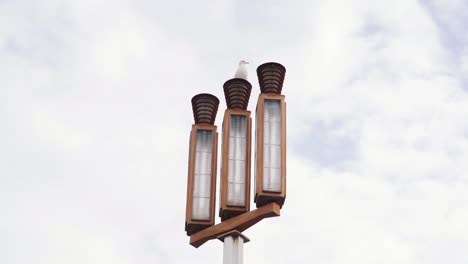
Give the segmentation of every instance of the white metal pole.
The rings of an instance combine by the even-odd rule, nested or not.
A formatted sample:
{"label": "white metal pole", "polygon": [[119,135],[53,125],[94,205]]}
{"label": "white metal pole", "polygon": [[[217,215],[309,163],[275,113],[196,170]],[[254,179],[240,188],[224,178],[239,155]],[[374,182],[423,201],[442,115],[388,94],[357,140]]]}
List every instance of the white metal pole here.
{"label": "white metal pole", "polygon": [[244,242],[242,237],[234,235],[229,235],[224,238],[223,257],[223,264],[242,264],[243,262],[243,244]]}
{"label": "white metal pole", "polygon": [[228,233],[220,236],[219,239],[224,242],[223,251],[223,264],[243,264],[243,244],[251,241],[245,236],[237,231],[232,231]]}

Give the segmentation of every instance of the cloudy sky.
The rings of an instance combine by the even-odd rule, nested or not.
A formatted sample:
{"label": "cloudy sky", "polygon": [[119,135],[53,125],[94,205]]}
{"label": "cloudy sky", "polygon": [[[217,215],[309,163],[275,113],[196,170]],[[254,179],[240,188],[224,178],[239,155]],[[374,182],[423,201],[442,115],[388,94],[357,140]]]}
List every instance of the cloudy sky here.
{"label": "cloudy sky", "polygon": [[245,263],[275,263],[366,264],[385,263],[468,264],[468,91],[468,3],[464,0],[333,1],[329,0],[251,1],[52,0],[0,0],[0,264],[73,264],[222,263],[222,242],[212,241],[197,249],[190,246],[184,228],[188,138],[193,119],[190,102],[192,96],[201,92],[213,93],[222,99],[216,123],[219,127],[225,107],[222,84],[234,74],[238,60],[250,60],[250,80],[254,86],[249,109],[254,110],[259,90],[254,69],[263,62],[278,61],[287,67],[284,92],[288,106],[288,195],[281,217],[266,220],[244,232],[251,240],[244,248]]}

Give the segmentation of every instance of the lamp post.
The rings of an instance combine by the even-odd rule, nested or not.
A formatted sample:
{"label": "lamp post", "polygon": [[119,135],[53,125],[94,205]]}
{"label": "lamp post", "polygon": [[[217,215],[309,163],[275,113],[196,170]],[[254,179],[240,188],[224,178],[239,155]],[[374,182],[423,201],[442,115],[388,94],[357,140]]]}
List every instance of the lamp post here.
{"label": "lamp post", "polygon": [[250,203],[251,137],[252,129],[251,112],[247,110],[252,86],[247,80],[236,78],[228,80],[223,85],[227,107],[224,114],[222,129],[220,216],[222,222],[215,225],[214,215],[216,182],[217,142],[217,129],[214,123],[220,100],[209,94],[200,94],[193,97],[192,101],[195,123],[192,127],[190,139],[185,230],[190,238],[190,245],[198,247],[210,240],[217,238],[224,242],[224,264],[242,264],[243,244],[250,240],[241,233],[265,218],[279,216],[286,197],[286,111],[285,96],[281,94],[286,69],[279,63],[270,62],[260,65],[257,69],[261,93],[258,99],[256,112],[255,173],[255,201],[257,209],[250,211]]}

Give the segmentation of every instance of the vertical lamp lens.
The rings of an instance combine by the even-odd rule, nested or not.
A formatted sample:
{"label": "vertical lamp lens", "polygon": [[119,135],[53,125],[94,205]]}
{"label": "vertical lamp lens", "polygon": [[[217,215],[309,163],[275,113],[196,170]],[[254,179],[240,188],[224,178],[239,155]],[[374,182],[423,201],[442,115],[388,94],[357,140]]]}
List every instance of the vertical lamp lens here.
{"label": "vertical lamp lens", "polygon": [[230,120],[229,143],[228,178],[227,206],[245,206],[245,191],[246,187],[245,184],[246,162],[247,132],[247,121],[246,116],[240,115],[232,115]]}
{"label": "vertical lamp lens", "polygon": [[195,159],[195,172],[194,179],[193,196],[192,219],[197,220],[210,220],[210,206],[211,184],[211,178],[213,139],[213,132],[210,130],[197,130],[197,135]]}
{"label": "vertical lamp lens", "polygon": [[263,187],[264,191],[273,192],[281,192],[281,109],[280,100],[267,100],[264,101],[264,117],[263,160]]}

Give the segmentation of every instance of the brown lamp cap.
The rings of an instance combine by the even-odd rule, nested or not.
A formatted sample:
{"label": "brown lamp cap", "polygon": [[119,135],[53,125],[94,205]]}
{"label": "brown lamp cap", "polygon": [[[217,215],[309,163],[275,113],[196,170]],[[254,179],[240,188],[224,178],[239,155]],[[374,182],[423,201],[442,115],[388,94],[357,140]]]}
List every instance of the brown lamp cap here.
{"label": "brown lamp cap", "polygon": [[235,78],[229,80],[225,82],[223,86],[227,107],[229,109],[235,109],[235,108],[239,109],[246,110],[248,105],[251,92],[252,86],[247,80],[239,78]]}
{"label": "brown lamp cap", "polygon": [[203,124],[203,123],[207,124],[214,125],[215,120],[219,104],[219,99],[215,96],[211,94],[204,93],[195,95],[191,100],[193,112],[194,116],[195,124]]}
{"label": "brown lamp cap", "polygon": [[261,65],[257,68],[257,72],[261,93],[270,93],[281,94],[282,89],[286,71],[286,68],[282,65],[278,63],[274,62],[269,62]]}

